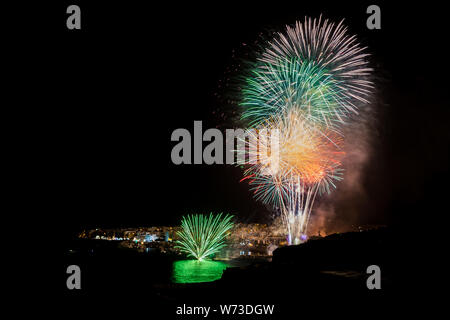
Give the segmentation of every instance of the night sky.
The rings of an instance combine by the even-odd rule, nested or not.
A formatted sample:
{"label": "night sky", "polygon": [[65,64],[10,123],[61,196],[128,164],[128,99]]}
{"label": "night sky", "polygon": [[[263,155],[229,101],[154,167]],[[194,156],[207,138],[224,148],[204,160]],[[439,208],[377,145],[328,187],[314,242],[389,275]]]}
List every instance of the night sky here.
{"label": "night sky", "polygon": [[82,31],[70,31],[65,28],[65,2],[52,8],[53,18],[46,21],[49,28],[42,38],[49,49],[41,67],[49,81],[45,94],[47,103],[40,107],[49,121],[49,149],[47,181],[51,186],[52,209],[67,235],[91,227],[116,227],[177,224],[182,214],[226,211],[235,214],[243,222],[268,221],[271,212],[254,200],[247,184],[239,182],[243,174],[239,168],[221,165],[172,165],[169,153],[175,144],[169,140],[175,128],[186,128],[193,132],[193,120],[203,120],[203,129],[230,125],[233,110],[227,102],[230,92],[229,84],[239,64],[262,34],[283,28],[306,15],[316,17],[321,14],[335,21],[345,18],[346,24],[372,55],[370,62],[375,71],[376,96],[373,106],[376,121],[371,124],[371,153],[363,169],[360,182],[364,189],[364,196],[349,194],[335,203],[335,221],[348,219],[357,224],[385,224],[402,227],[415,218],[426,208],[431,211],[445,191],[441,188],[444,178],[448,176],[448,125],[449,113],[446,83],[437,78],[444,70],[444,50],[440,33],[442,20],[429,10],[408,5],[396,9],[389,4],[379,3],[382,14],[382,30],[367,30],[366,25],[368,1],[355,5],[343,2],[297,1],[284,5],[280,2],[271,5],[234,3],[201,5],[190,2],[182,5],[167,4],[163,6],[104,2],[75,1],[82,8]]}

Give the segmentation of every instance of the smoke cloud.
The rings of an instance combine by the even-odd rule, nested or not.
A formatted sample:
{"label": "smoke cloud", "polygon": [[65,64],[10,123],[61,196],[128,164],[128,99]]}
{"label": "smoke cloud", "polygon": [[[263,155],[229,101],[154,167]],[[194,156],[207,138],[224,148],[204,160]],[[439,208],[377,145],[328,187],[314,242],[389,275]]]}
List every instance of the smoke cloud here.
{"label": "smoke cloud", "polygon": [[370,223],[370,214],[372,202],[370,195],[369,174],[368,169],[372,162],[376,160],[376,154],[374,150],[378,144],[376,126],[376,118],[373,111],[376,103],[373,103],[364,107],[362,112],[353,118],[344,129],[344,148],[345,156],[343,160],[343,166],[344,170],[343,177],[344,179],[336,184],[337,188],[317,199],[310,220],[308,228],[308,235],[311,236],[321,235],[322,236],[338,232],[357,231],[361,226]]}

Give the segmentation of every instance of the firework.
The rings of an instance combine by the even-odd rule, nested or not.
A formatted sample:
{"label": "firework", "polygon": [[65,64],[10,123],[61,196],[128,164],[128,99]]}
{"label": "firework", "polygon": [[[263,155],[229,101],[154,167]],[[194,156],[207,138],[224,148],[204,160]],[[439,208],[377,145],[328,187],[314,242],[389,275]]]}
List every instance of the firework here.
{"label": "firework", "polygon": [[[286,116],[280,117],[275,121],[269,121],[259,130],[248,130],[250,138],[247,142],[245,150],[251,158],[258,159],[245,172],[244,180],[248,180],[256,199],[280,209],[286,227],[289,243],[297,243],[301,237],[305,233],[311,211],[316,195],[331,191],[331,189],[336,187],[335,182],[342,179],[341,159],[345,153],[341,150],[341,138],[332,132],[323,133],[318,129],[307,124],[298,110],[291,109]],[[268,133],[275,130],[278,132],[277,147],[274,146],[273,135]]]}
{"label": "firework", "polygon": [[225,246],[225,238],[228,231],[232,228],[233,224],[231,220],[233,216],[226,214],[223,218],[221,213],[215,216],[211,213],[209,216],[200,214],[183,216],[182,221],[182,230],[177,233],[180,239],[177,242],[176,248],[200,261],[213,254],[216,253]]}
{"label": "firework", "polygon": [[305,18],[304,23],[297,22],[294,27],[287,27],[284,33],[280,33],[269,43],[256,62],[245,82],[242,92],[242,100],[241,105],[244,109],[242,118],[248,120],[251,127],[257,126],[265,122],[267,118],[278,114],[282,114],[292,108],[300,110],[309,123],[316,123],[331,128],[338,128],[350,114],[356,113],[359,104],[366,103],[372,84],[368,78],[371,70],[367,65],[365,48],[361,47],[354,36],[350,36],[342,23],[336,24],[326,21]]}
{"label": "firework", "polygon": [[[254,162],[250,162],[251,166],[244,172],[245,176],[244,180],[248,179],[254,187],[255,197],[265,203],[276,204],[280,201],[280,197],[288,195],[291,180],[299,179],[303,185],[317,185],[320,193],[327,192],[336,187],[334,181],[340,180],[342,171],[339,167],[344,153],[341,149],[342,138],[332,132],[322,132],[318,128],[308,125],[297,110],[291,110],[286,116],[280,117],[276,120],[267,122],[265,126],[261,127],[257,130],[248,130],[247,134],[250,138],[246,141],[244,152],[249,155],[249,159],[254,159]],[[276,136],[272,133],[276,131]]]}
{"label": "firework", "polygon": [[[342,22],[335,24],[326,20],[305,18],[303,23],[297,22],[294,27],[286,27],[285,31],[276,35],[267,45],[253,66],[243,86],[241,104],[243,108],[242,119],[247,120],[250,128],[247,133],[250,138],[243,149],[237,151],[249,154],[249,166],[245,171],[243,180],[248,180],[256,199],[271,205],[280,211],[284,223],[289,244],[300,242],[305,235],[308,222],[316,196],[336,188],[335,182],[342,179],[341,159],[343,155],[342,148],[343,137],[340,129],[347,121],[350,116],[358,113],[358,108],[368,103],[368,99],[372,86],[365,48],[361,47],[354,36],[349,35]],[[273,140],[272,131],[278,131],[276,144]]]}

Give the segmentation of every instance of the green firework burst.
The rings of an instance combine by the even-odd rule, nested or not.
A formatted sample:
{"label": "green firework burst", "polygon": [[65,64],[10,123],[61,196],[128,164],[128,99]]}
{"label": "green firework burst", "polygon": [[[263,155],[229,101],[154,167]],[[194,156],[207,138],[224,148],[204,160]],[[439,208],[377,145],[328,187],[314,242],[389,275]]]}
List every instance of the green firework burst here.
{"label": "green firework burst", "polygon": [[287,26],[285,31],[277,35],[268,43],[266,48],[252,67],[250,73],[243,83],[241,105],[244,110],[241,118],[248,120],[251,127],[257,126],[272,116],[285,113],[292,108],[300,109],[306,121],[331,128],[336,128],[346,121],[348,116],[357,112],[358,106],[366,103],[372,87],[370,76],[371,71],[366,60],[368,54],[363,53],[365,48],[361,47],[354,36],[350,36],[342,23],[336,24],[320,19],[305,19],[304,23],[299,22],[293,27]]}
{"label": "green firework burst", "polygon": [[216,253],[225,246],[225,239],[227,232],[233,227],[233,223],[231,220],[234,216],[227,214],[222,218],[222,213],[215,215],[211,213],[209,216],[200,214],[183,216],[182,221],[182,230],[176,234],[181,238],[177,242],[176,248],[179,248],[181,252],[184,252],[198,260],[202,260],[212,254]]}
{"label": "green firework burst", "polygon": [[324,124],[328,126],[333,126],[333,122],[341,120],[346,113],[344,98],[341,94],[341,90],[327,72],[311,63],[302,62],[297,59],[292,59],[276,65],[268,65],[260,66],[251,71],[251,76],[246,81],[246,85],[243,90],[243,100],[241,104],[244,108],[242,118],[250,120],[250,127],[263,123],[268,118],[282,114],[287,113],[289,109],[294,108],[303,111],[303,115],[311,122]]}

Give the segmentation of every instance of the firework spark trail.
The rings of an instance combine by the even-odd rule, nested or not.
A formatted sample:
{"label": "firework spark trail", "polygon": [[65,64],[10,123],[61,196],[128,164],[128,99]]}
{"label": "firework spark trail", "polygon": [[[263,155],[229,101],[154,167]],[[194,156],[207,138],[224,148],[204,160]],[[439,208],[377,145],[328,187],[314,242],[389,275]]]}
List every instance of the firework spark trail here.
{"label": "firework spark trail", "polygon": [[225,239],[227,232],[232,228],[233,224],[231,220],[234,216],[226,214],[222,219],[222,213],[214,216],[212,213],[208,216],[204,215],[187,215],[182,218],[182,230],[177,233],[181,240],[178,240],[175,247],[181,249],[179,250],[198,260],[202,260],[218,251],[225,246]]}
{"label": "firework spark trail", "polygon": [[[350,36],[342,21],[337,24],[320,19],[305,18],[304,23],[297,22],[294,27],[287,27],[284,33],[278,33],[261,54],[244,83],[241,104],[243,108],[242,119],[247,120],[251,129],[247,132],[250,138],[241,152],[245,152],[254,160],[244,172],[244,180],[248,180],[255,198],[280,210],[286,227],[289,243],[297,243],[306,230],[316,195],[336,189],[335,181],[343,179],[341,165],[343,136],[341,128],[345,125],[349,116],[358,114],[358,108],[368,103],[368,98],[371,92],[372,84],[369,78],[372,69],[368,67],[366,48],[360,46],[355,36]],[[273,151],[273,146],[266,131],[279,130],[277,153]]]}

